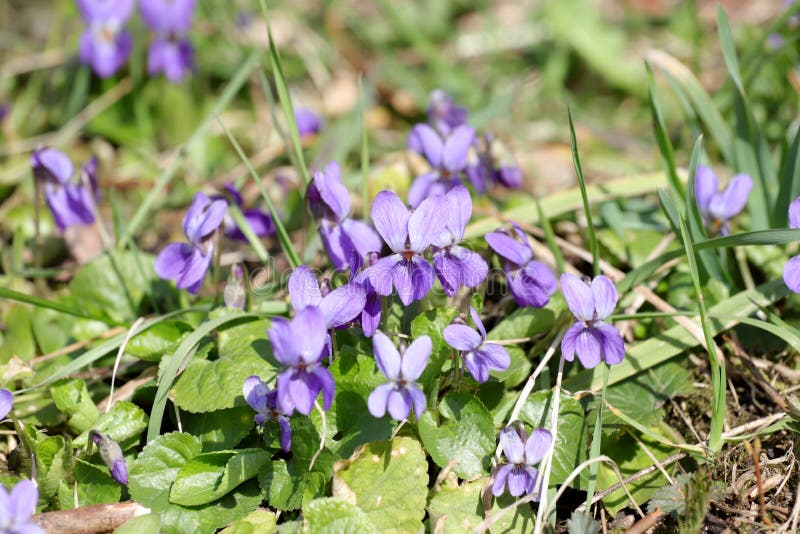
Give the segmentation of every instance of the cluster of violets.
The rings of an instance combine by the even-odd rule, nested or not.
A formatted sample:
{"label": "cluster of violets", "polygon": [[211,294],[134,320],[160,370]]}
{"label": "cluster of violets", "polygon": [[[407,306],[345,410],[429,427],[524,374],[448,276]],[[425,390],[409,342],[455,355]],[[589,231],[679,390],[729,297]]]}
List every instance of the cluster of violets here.
{"label": "cluster of violets", "polygon": [[[194,66],[194,51],[188,36],[195,10],[195,0],[138,0],[142,19],[153,34],[148,53],[148,72],[152,75],[163,73],[167,79],[174,83],[180,82]],[[113,75],[127,62],[133,47],[133,37],[125,27],[136,7],[136,0],[76,0],[86,27],[79,42],[79,57],[82,63],[90,65],[97,75],[105,78]]]}
{"label": "cluster of violets", "polygon": [[441,90],[435,90],[431,94],[427,112],[428,122],[414,125],[407,138],[407,148],[423,157],[431,168],[413,181],[408,193],[408,204],[416,209],[425,198],[446,193],[457,185],[467,182],[481,195],[493,183],[510,188],[520,188],[523,178],[520,168],[501,142],[490,133],[479,135],[467,122],[468,114],[466,109],[455,104],[451,96]]}

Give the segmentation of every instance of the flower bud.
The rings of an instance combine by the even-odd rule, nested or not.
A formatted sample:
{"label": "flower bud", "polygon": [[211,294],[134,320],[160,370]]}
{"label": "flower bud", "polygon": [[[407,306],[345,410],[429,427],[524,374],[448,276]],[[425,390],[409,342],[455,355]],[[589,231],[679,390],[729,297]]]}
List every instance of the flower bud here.
{"label": "flower bud", "polygon": [[101,458],[109,469],[113,479],[122,485],[127,485],[128,481],[128,475],[127,468],[123,454],[119,444],[106,435],[96,430],[91,430],[89,436],[98,448]]}
{"label": "flower bud", "polygon": [[224,289],[224,300],[225,306],[244,310],[246,298],[246,292],[244,284],[244,280],[243,271],[240,264],[234,264],[231,269],[231,274]]}

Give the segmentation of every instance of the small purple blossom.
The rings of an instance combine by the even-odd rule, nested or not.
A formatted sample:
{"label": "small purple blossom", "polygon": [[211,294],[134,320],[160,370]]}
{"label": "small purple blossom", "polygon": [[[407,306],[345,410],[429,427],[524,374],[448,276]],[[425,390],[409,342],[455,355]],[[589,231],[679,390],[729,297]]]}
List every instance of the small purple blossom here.
{"label": "small purple blossom", "polygon": [[311,210],[319,224],[320,235],[327,252],[335,268],[341,270],[349,268],[349,261],[354,251],[362,258],[369,252],[380,252],[381,242],[374,229],[364,222],[350,218],[351,209],[349,192],[342,183],[338,162],[329,162],[324,172],[316,172],[313,181],[309,186],[307,196]]}
{"label": "small purple blossom", "polygon": [[110,471],[112,478],[121,485],[127,485],[128,481],[128,473],[126,464],[123,453],[118,443],[107,435],[96,430],[92,430],[89,434],[92,440],[98,448],[101,458]]}
{"label": "small purple blossom", "polygon": [[[362,311],[359,320],[363,333],[365,337],[372,337],[380,324],[382,313],[382,298],[374,289],[368,277],[364,275],[362,268],[362,261],[360,257],[357,253],[353,253],[350,263],[351,267],[351,282],[359,285],[365,290],[366,300]],[[365,264],[366,267],[373,266],[379,259],[377,252],[370,252],[367,256]]]}
{"label": "small purple blossom", "polygon": [[259,427],[263,427],[267,421],[274,421],[279,425],[280,431],[280,439],[281,447],[285,452],[289,452],[291,448],[291,438],[292,430],[288,416],[282,412],[278,404],[278,390],[272,390],[257,376],[249,376],[243,384],[243,396],[250,407],[257,412],[253,419]]}
{"label": "small purple blossom", "polygon": [[510,356],[505,347],[495,343],[487,342],[487,334],[479,315],[474,308],[470,306],[470,315],[478,331],[466,325],[456,323],[447,326],[443,332],[444,340],[454,349],[460,351],[468,370],[475,380],[480,383],[486,382],[489,377],[489,370],[503,371],[509,368],[510,362]]}
{"label": "small purple blossom", "polygon": [[[796,293],[800,293],[800,254],[789,259],[783,268],[783,278],[785,283],[790,290]],[[800,229],[800,196],[790,204],[788,212],[789,218],[789,227],[793,229]]]}
{"label": "small purple blossom", "polygon": [[283,414],[291,414],[295,410],[307,416],[311,411],[318,394],[322,392],[324,409],[328,410],[333,399],[335,388],[334,380],[329,370],[321,365],[326,346],[327,328],[324,314],[315,306],[308,306],[298,311],[291,321],[280,317],[274,318],[268,334],[276,359],[288,368],[277,377],[278,405]]}
{"label": "small purple blossom", "polygon": [[309,109],[301,107],[297,107],[294,111],[295,120],[300,138],[308,138],[317,134],[321,131],[322,125],[322,120],[320,116]]}
{"label": "small purple blossom", "polygon": [[465,173],[470,182],[478,193],[483,193],[490,181],[511,189],[515,189],[521,187],[523,179],[521,169],[509,151],[499,140],[488,132],[481,138],[477,138],[469,153]]}
{"label": "small purple blossom", "polygon": [[323,291],[311,270],[306,266],[302,265],[297,267],[290,277],[288,283],[288,288],[292,305],[297,312],[309,307],[317,307],[321,311],[327,329],[334,329],[352,322],[362,311],[366,302],[366,292],[361,285],[350,283],[341,286],[331,291],[326,283]]}
{"label": "small purple blossom", "polygon": [[170,82],[178,83],[194,65],[194,53],[192,45],[187,35],[191,25],[195,7],[195,0],[141,0],[140,5],[142,17],[147,25],[155,34],[155,40],[151,43],[148,55],[148,70],[151,75],[163,73]]}
{"label": "small purple blossom", "polygon": [[443,197],[439,196],[426,198],[412,214],[396,194],[390,191],[382,191],[375,198],[372,207],[372,218],[378,232],[394,253],[379,260],[364,271],[375,291],[380,295],[387,296],[391,294],[394,286],[402,303],[407,306],[412,302],[424,298],[434,283],[434,270],[422,255],[432,242],[439,237],[444,227],[442,205]]}
{"label": "small purple blossom", "polygon": [[508,462],[499,465],[494,474],[494,481],[491,492],[496,496],[501,496],[507,487],[510,495],[518,497],[524,494],[528,495],[537,494],[534,500],[538,501],[541,488],[541,479],[539,471],[534,466],[544,458],[551,448],[553,443],[552,433],[545,429],[535,429],[529,438],[520,424],[518,427],[507,427],[502,430],[499,437],[500,443]]}
{"label": "small purple blossom", "polygon": [[467,125],[462,125],[455,128],[448,134],[446,138],[442,138],[432,127],[426,124],[418,124],[412,128],[408,137],[407,144],[409,149],[422,155],[426,158],[433,170],[416,178],[408,191],[408,203],[413,207],[418,207],[424,199],[432,196],[444,194],[457,185],[461,183],[461,176],[467,164],[468,155],[475,136],[475,130]]}
{"label": "small purple blossom", "polygon": [[717,176],[711,168],[706,166],[698,166],[695,177],[695,194],[700,212],[705,224],[715,231],[718,230],[721,235],[728,235],[730,228],[729,223],[731,219],[742,211],[746,205],[751,190],[753,186],[752,178],[745,174],[736,174],[724,189],[720,192]]}
{"label": "small purple blossom", "polygon": [[434,246],[433,263],[436,274],[446,294],[451,297],[455,295],[459,288],[463,286],[471,288],[477,286],[485,279],[488,272],[488,266],[482,257],[477,253],[459,245],[464,236],[466,226],[469,221],[472,210],[472,202],[468,189],[462,185],[458,185],[448,192],[445,196],[441,207],[444,211],[445,224],[443,230],[432,242]]}
{"label": "small purple blossom", "polygon": [[30,159],[35,179],[44,186],[44,192],[45,200],[52,214],[57,227],[63,232],[67,228],[74,225],[88,225],[95,222],[95,207],[98,196],[97,185],[97,164],[94,158],[90,159],[81,169],[78,184],[72,181],[74,169],[73,165],[69,158],[60,151],[50,148],[42,148],[33,152]]}
{"label": "small purple blossom", "polygon": [[466,109],[460,106],[456,105],[452,97],[447,93],[439,88],[430,93],[427,111],[428,122],[438,131],[443,135],[448,135],[453,129],[466,124],[468,113]]}
{"label": "small purple blossom", "polygon": [[35,512],[38,499],[38,490],[34,482],[23,478],[15,485],[10,494],[1,483],[0,486],[0,532],[7,534],[45,534],[44,530],[36,524],[30,522],[30,518]]}
{"label": "small purple blossom", "polygon": [[509,288],[517,304],[521,306],[543,307],[549,302],[550,296],[557,290],[557,279],[549,267],[543,263],[533,260],[533,252],[528,242],[525,234],[518,226],[513,225],[520,242],[503,232],[493,232],[485,235],[485,239],[494,252],[504,259],[504,266]]}
{"label": "small purple blossom", "polygon": [[123,28],[135,8],[135,0],[77,0],[78,6],[87,27],[80,39],[79,48],[79,56],[81,63],[90,65],[96,74],[104,78],[111,76],[125,64],[132,49],[132,38],[130,33]]}
{"label": "small purple blossom", "polygon": [[187,290],[193,294],[198,292],[210,266],[216,244],[214,237],[216,231],[222,224],[227,206],[226,200],[212,200],[202,192],[198,191],[183,220],[183,227],[188,243],[170,243],[159,254],[155,262],[155,271],[160,278],[175,280],[178,288]]}
{"label": "small purple blossom", "polygon": [[13,407],[13,394],[8,389],[0,389],[0,420],[6,419],[6,417],[11,411]]}
{"label": "small purple blossom", "polygon": [[596,276],[590,283],[573,274],[565,273],[561,277],[562,291],[568,306],[577,320],[565,333],[561,343],[562,356],[568,361],[573,361],[575,353],[585,368],[592,368],[602,361],[609,365],[615,365],[623,360],[625,353],[624,343],[620,332],[610,324],[603,321],[612,314],[618,300],[618,293],[612,281],[603,275]]}
{"label": "small purple blossom", "polygon": [[378,332],[373,337],[374,356],[379,369],[389,382],[377,387],[370,393],[368,400],[368,409],[373,416],[379,418],[385,416],[387,409],[393,419],[400,420],[408,419],[412,406],[417,420],[426,408],[426,397],[416,382],[426,367],[432,348],[432,342],[429,336],[421,336],[412,342],[401,355],[390,339],[385,334]]}
{"label": "small purple blossom", "polygon": [[[242,212],[243,218],[255,235],[259,237],[264,237],[274,235],[276,230],[273,220],[269,214],[257,208],[243,209],[244,201],[242,195],[233,184],[229,183],[224,186],[229,199],[233,201]],[[226,213],[224,221],[225,235],[230,238],[245,242],[247,242],[247,238],[230,215]]]}

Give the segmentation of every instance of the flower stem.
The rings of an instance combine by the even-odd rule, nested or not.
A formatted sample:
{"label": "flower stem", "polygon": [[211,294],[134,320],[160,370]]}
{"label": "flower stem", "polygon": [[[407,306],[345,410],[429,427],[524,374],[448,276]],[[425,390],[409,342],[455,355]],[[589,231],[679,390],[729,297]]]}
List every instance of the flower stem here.
{"label": "flower stem", "polygon": [[[604,364],[603,379],[603,387],[601,390],[600,404],[598,408],[590,454],[590,458],[595,458],[599,456],[600,452],[602,437],[602,419],[605,402],[605,393],[607,388],[609,373],[609,366]],[[589,469],[589,478],[587,490],[586,510],[589,512],[596,487],[598,468],[599,470],[599,463],[593,463]]]}

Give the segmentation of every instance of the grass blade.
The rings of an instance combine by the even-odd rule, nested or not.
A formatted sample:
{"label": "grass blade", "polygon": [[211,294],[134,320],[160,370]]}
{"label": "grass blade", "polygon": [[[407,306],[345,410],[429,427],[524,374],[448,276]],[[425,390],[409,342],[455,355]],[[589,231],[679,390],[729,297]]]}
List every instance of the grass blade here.
{"label": "grass blade", "polygon": [[363,80],[360,75],[358,81],[359,103],[359,107],[361,126],[361,174],[362,182],[361,186],[362,198],[362,217],[365,222],[369,221],[370,214],[369,171],[370,158],[369,154],[369,134],[367,126],[366,111],[367,104],[364,92]]}
{"label": "grass blade", "polygon": [[268,259],[268,254],[263,245],[260,239],[254,232],[250,225],[247,222],[240,208],[236,204],[231,202],[228,206],[228,212],[238,227],[242,232],[254,250],[259,259],[262,263],[266,263]]}
{"label": "grass blade", "polygon": [[714,102],[705,90],[699,81],[690,70],[674,57],[662,51],[654,50],[647,53],[647,62],[656,67],[672,80],[674,88],[680,88],[685,98],[691,103],[694,110],[705,126],[710,136],[714,139],[716,144],[724,156],[726,161],[735,162],[733,147],[733,134],[727,122],[718,110]]}
{"label": "grass blade", "polygon": [[683,185],[678,176],[676,166],[673,147],[668,135],[666,129],[656,91],[656,88],[652,70],[649,64],[645,63],[647,72],[649,89],[648,90],[649,102],[652,119],[653,128],[662,158],[664,162],[670,186],[679,201],[685,199],[686,193]]}
{"label": "grass blade", "polygon": [[30,304],[38,307],[50,309],[56,311],[77,317],[96,321],[111,325],[117,326],[123,324],[114,321],[106,317],[95,316],[83,310],[61,303],[15,291],[4,287],[0,287],[0,297],[22,303]]}
{"label": "grass blade", "polygon": [[222,127],[231,143],[252,177],[259,189],[275,226],[277,236],[283,250],[286,255],[289,262],[293,269],[301,264],[290,238],[275,208],[263,183],[239,144],[231,133],[224,124],[220,121]]}
{"label": "grass blade", "polygon": [[708,249],[736,247],[740,246],[763,245],[778,245],[787,244],[800,241],[800,229],[781,229],[777,230],[767,230],[743,233],[715,238],[704,241],[694,243],[694,248],[696,251]]}
{"label": "grass blade", "polygon": [[300,172],[305,184],[308,185],[311,179],[304,157],[302,146],[293,108],[291,98],[283,71],[281,65],[279,55],[271,32],[269,12],[265,0],[260,0],[260,4],[263,16],[266,24],[268,36],[270,60],[273,76],[278,93],[280,104],[289,129],[289,134],[292,146]]}
{"label": "grass blade", "polygon": [[728,71],[736,88],[743,97],[746,95],[740,71],[734,42],[731,29],[727,15],[722,5],[718,5],[717,16],[718,30],[723,57]]}
{"label": "grass blade", "polygon": [[165,189],[175,176],[178,169],[188,154],[191,148],[200,140],[214,120],[227,106],[246,81],[251,73],[259,63],[262,51],[256,51],[249,56],[237,71],[202,122],[196,129],[150,190],[130,220],[125,233],[118,244],[118,248],[124,248],[143,223],[147,221],[147,217],[157,200],[163,198]]}
{"label": "grass blade", "polygon": [[185,338],[173,354],[165,357],[164,367],[158,382],[158,386],[150,416],[146,441],[150,442],[159,435],[169,392],[178,373],[181,363],[190,357],[194,352],[201,339],[222,325],[236,321],[247,322],[262,318],[260,314],[234,314],[215,318],[205,322]]}
{"label": "grass blade", "polygon": [[696,293],[701,323],[709,357],[713,394],[711,421],[708,440],[708,446],[712,452],[718,452],[721,448],[723,443],[721,435],[722,435],[726,406],[725,402],[727,385],[725,368],[717,353],[712,333],[710,329],[695,253],[692,246],[692,239],[683,219],[679,219],[681,232],[687,257],[689,262],[690,272]]}
{"label": "grass blade", "polygon": [[594,274],[596,275],[600,274],[599,253],[599,245],[596,236],[592,218],[585,180],[582,170],[574,126],[570,109],[568,108],[568,116],[570,132],[571,146],[573,160],[580,188],[582,201],[587,223],[589,243],[590,249],[592,253]]}

